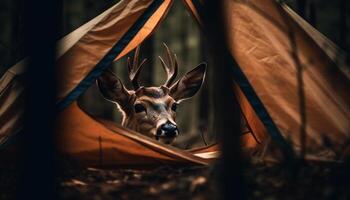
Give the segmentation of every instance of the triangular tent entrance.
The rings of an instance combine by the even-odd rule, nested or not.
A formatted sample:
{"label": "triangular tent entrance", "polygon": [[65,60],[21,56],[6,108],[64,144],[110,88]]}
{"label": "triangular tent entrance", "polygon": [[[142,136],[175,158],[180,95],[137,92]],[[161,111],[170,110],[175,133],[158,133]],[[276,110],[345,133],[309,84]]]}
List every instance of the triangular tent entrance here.
{"label": "triangular tent entrance", "polygon": [[[334,45],[289,9],[271,0],[239,2],[226,0],[224,9],[228,30],[228,46],[233,59],[239,64],[239,68],[234,68],[232,75],[237,82],[242,110],[251,132],[244,135],[244,144],[250,147],[259,147],[273,141],[283,144],[290,139],[293,149],[299,150],[299,129],[300,125],[296,75],[297,63],[305,66],[303,70],[304,86],[306,93],[307,143],[309,157],[335,159],[336,150],[328,150],[321,141],[325,135],[335,146],[340,147],[350,138],[350,99],[347,90],[350,85],[349,79],[344,71],[336,65],[341,54]],[[219,154],[217,146],[188,151],[166,146],[136,133],[110,123],[97,121],[82,111],[76,104],[76,100],[109,66],[114,59],[119,59],[137,46],[154,31],[172,5],[172,0],[122,0],[117,4],[59,41],[60,51],[57,58],[57,74],[59,82],[57,106],[61,111],[58,116],[57,140],[61,151],[87,165],[100,166],[120,166],[158,164],[162,163],[173,164],[207,164]],[[0,143],[5,151],[6,145],[21,129],[23,102],[22,94],[25,88],[20,78],[24,72],[25,59],[9,69],[0,80]],[[200,22],[200,0],[184,0],[189,12]],[[331,47],[324,51],[324,45]]]}

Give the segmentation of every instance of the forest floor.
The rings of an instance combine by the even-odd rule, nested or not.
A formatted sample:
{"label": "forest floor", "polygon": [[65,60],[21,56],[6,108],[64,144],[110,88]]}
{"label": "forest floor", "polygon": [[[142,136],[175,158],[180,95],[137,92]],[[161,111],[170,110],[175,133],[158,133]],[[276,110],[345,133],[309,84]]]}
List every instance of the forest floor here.
{"label": "forest floor", "polygon": [[[140,199],[144,200],[151,199],[164,199],[168,200],[175,199],[218,199],[220,195],[214,169],[213,167],[178,167],[162,166],[148,170],[122,169],[68,168],[67,168],[58,176],[58,191],[59,199],[107,199]],[[246,191],[247,199],[317,199],[350,199],[350,167],[343,164],[308,163],[295,170],[278,165],[262,164],[256,164],[247,166],[244,171],[245,177],[244,184]],[[6,170],[1,169],[0,174],[0,199],[13,199],[15,190],[13,186],[16,182],[16,171]],[[232,188],[232,193],[236,189]]]}

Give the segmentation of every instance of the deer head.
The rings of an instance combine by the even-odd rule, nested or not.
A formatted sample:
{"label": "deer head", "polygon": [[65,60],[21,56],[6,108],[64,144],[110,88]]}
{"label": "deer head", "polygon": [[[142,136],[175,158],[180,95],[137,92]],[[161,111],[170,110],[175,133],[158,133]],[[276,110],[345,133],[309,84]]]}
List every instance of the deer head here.
{"label": "deer head", "polygon": [[138,60],[140,48],[137,47],[132,62],[129,57],[127,62],[129,73],[129,78],[133,86],[133,90],[128,90],[123,84],[120,79],[110,71],[105,72],[96,82],[104,98],[116,104],[122,113],[122,126],[126,127],[161,141],[168,144],[172,143],[179,133],[177,125],[175,121],[177,105],[183,100],[190,98],[199,90],[205,77],[206,67],[205,63],[200,64],[174,83],[178,72],[178,64],[176,56],[169,49],[165,43],[166,60],[159,56],[160,61],[166,73],[167,77],[165,84],[159,87],[146,87],[140,86],[138,79],[141,69],[146,61],[146,58],[139,64]]}

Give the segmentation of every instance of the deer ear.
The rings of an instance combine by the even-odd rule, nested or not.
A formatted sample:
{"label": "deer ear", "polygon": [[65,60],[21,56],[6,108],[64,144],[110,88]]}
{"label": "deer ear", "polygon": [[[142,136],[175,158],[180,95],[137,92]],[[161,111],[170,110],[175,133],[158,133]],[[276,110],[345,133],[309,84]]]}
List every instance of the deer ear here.
{"label": "deer ear", "polygon": [[204,80],[206,71],[206,63],[201,63],[195,68],[184,75],[184,76],[171,86],[170,91],[170,96],[171,96],[177,101],[181,101],[191,97],[198,92]]}
{"label": "deer ear", "polygon": [[104,98],[110,101],[118,103],[122,108],[125,108],[129,100],[130,96],[130,94],[121,81],[114,73],[108,70],[106,72],[97,79],[97,83],[98,87]]}

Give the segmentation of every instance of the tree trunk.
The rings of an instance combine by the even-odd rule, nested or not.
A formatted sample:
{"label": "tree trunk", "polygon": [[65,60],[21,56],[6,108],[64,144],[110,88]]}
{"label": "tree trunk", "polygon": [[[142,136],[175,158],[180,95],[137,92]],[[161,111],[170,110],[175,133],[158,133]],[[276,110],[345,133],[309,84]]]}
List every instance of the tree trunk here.
{"label": "tree trunk", "polygon": [[340,24],[339,33],[340,34],[339,37],[340,39],[339,44],[343,49],[347,50],[347,15],[347,1],[349,0],[341,0],[340,5],[340,9],[339,7],[340,12],[339,19]]}
{"label": "tree trunk", "polygon": [[312,26],[315,27],[317,26],[317,17],[316,4],[315,0],[313,0],[310,2],[309,9],[309,21]]}
{"label": "tree trunk", "polygon": [[21,0],[17,0],[12,3],[12,15],[11,20],[12,26],[11,45],[12,49],[11,56],[12,56],[10,65],[11,64],[12,65],[16,63],[22,58],[24,54],[23,45],[23,18],[22,14],[23,12],[23,3]]}
{"label": "tree trunk", "polygon": [[140,81],[143,85],[149,86],[153,86],[154,84],[153,78],[154,70],[154,38],[155,37],[151,36],[145,40],[141,45],[141,52],[142,58],[140,58],[140,63],[142,59],[147,58],[147,61],[145,65],[142,70],[141,74]]}
{"label": "tree trunk", "polygon": [[56,196],[55,191],[55,170],[56,166],[55,160],[54,135],[56,93],[55,77],[54,73],[55,69],[55,57],[56,53],[55,40],[58,36],[60,32],[58,28],[59,21],[58,16],[59,8],[61,8],[60,1],[50,0],[52,1],[36,1],[24,1],[24,12],[25,49],[29,56],[27,70],[25,74],[26,88],[26,101],[24,116],[24,128],[21,135],[22,149],[22,174],[21,181],[19,186],[18,199],[55,199]]}
{"label": "tree trunk", "polygon": [[305,19],[306,17],[306,10],[307,0],[297,0],[297,6],[298,14]]}
{"label": "tree trunk", "polygon": [[233,88],[233,84],[232,71],[234,67],[238,67],[229,52],[227,46],[225,26],[222,14],[222,5],[216,1],[209,0],[205,2],[205,7],[203,13],[204,30],[206,30],[207,38],[210,45],[211,54],[214,59],[213,82],[209,83],[214,85],[213,95],[214,111],[214,129],[217,134],[219,134],[222,153],[221,157],[216,166],[217,178],[219,182],[218,188],[222,193],[222,197],[225,199],[245,199],[246,193],[246,189],[244,184],[243,169],[243,163],[240,151],[240,146],[239,139],[241,135],[241,120],[240,109],[236,94]]}

